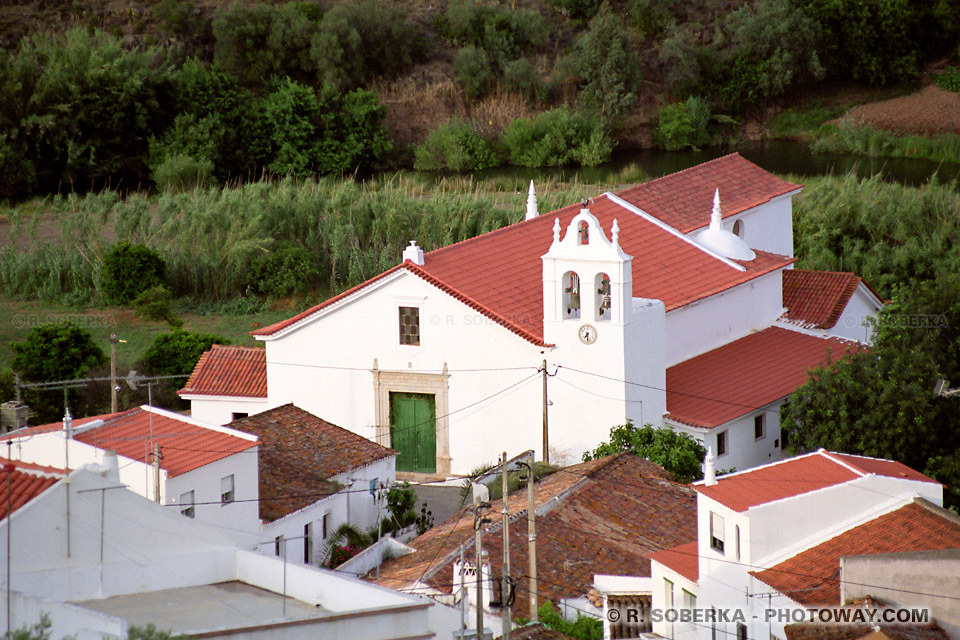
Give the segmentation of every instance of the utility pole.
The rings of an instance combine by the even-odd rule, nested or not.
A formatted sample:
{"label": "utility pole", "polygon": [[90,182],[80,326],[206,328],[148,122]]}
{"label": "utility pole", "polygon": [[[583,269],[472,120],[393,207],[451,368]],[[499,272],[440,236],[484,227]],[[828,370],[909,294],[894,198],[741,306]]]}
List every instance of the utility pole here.
{"label": "utility pole", "polygon": [[510,608],[508,602],[510,566],[508,497],[507,453],[504,451],[502,455],[502,522],[503,544],[502,580],[501,595],[502,635],[503,640],[510,640],[510,631],[511,623]]}
{"label": "utility pole", "polygon": [[528,544],[529,566],[529,594],[530,622],[538,622],[538,592],[536,558],[536,536],[535,519],[536,515],[534,486],[535,472],[534,460],[535,456],[534,451],[528,451],[529,463],[519,463],[528,468],[527,490],[528,496]]}
{"label": "utility pole", "polygon": [[111,401],[111,413],[117,413],[118,409],[118,389],[116,381],[116,346],[118,342],[127,342],[125,341],[120,341],[115,333],[111,333],[109,338],[110,344],[110,358],[111,362],[110,377]]}
{"label": "utility pole", "polygon": [[154,481],[154,502],[161,503],[160,478],[160,455],[158,443],[154,442],[153,445],[153,459]]}
{"label": "utility pole", "polygon": [[483,566],[481,530],[484,522],[481,511],[490,508],[488,488],[481,483],[473,483],[473,497],[475,517],[474,522],[475,539],[476,585],[477,600],[476,605],[477,611],[476,615],[477,633],[478,640],[483,638],[483,602],[482,579]]}
{"label": "utility pole", "polygon": [[544,358],[542,365],[542,383],[543,391],[542,406],[543,416],[542,420],[543,440],[543,446],[542,459],[545,464],[549,464],[549,447],[548,424],[548,409],[547,362]]}
{"label": "utility pole", "polygon": [[460,640],[464,640],[466,627],[466,610],[468,594],[464,578],[465,572],[465,551],[462,542],[460,548],[460,566],[459,570],[460,582],[460,591],[461,605],[460,607],[461,619]]}

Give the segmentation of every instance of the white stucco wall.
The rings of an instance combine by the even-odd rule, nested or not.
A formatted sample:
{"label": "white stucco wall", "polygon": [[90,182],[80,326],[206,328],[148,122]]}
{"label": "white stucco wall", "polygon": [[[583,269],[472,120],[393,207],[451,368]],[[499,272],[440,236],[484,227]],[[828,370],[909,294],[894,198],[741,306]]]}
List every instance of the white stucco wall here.
{"label": "white stucco wall", "polygon": [[[744,594],[772,593],[770,587],[748,575],[749,571],[770,567],[852,528],[905,505],[918,495],[938,504],[942,504],[942,488],[937,484],[868,475],[853,481],[751,508],[740,514],[702,494],[698,494],[698,547],[700,556],[699,607],[740,608],[745,612],[749,638],[761,638],[773,635],[783,639],[783,621],[765,619],[764,612],[767,608],[797,608],[797,603],[782,595],[747,598]],[[724,517],[725,547],[723,554],[710,547],[710,511]],[[736,624],[718,625],[718,630],[736,634]],[[698,629],[699,639],[710,639],[710,627]],[[740,551],[738,556],[736,547],[737,527],[739,527]]]}
{"label": "white stucco wall", "polygon": [[[282,535],[286,541],[287,560],[303,564],[305,526],[312,523],[311,564],[322,563],[326,544],[340,525],[348,523],[365,532],[376,526],[379,511],[381,517],[389,517],[385,500],[381,504],[368,492],[369,482],[375,479],[388,487],[395,481],[395,457],[389,457],[333,478],[345,486],[344,490],[272,522],[263,523],[258,550],[265,555],[275,555],[275,538]],[[323,514],[329,514],[327,538],[323,537]]]}
{"label": "white stucco wall", "polygon": [[[705,447],[711,447],[716,459],[716,469],[727,471],[741,471],[778,460],[783,456],[780,428],[780,411],[783,399],[717,427],[709,429],[693,427],[671,420],[665,421],[668,425],[679,431],[690,435],[703,443]],[[755,417],[762,414],[765,422],[764,435],[760,438],[755,438]],[[718,438],[720,433],[726,433],[726,453],[719,455]]]}
{"label": "white stucco wall", "polygon": [[242,413],[250,416],[264,411],[271,407],[266,398],[249,398],[237,396],[216,396],[187,394],[180,397],[190,402],[191,406],[191,416],[198,420],[218,425],[225,425],[233,421],[235,413]]}
{"label": "white stucco wall", "polygon": [[868,318],[876,318],[880,308],[876,297],[861,284],[848,302],[836,324],[825,332],[829,335],[856,341],[867,344],[871,344],[873,331],[868,322]]}
{"label": "white stucco wall", "polygon": [[[239,635],[252,638],[311,637],[330,632],[328,638],[353,636],[368,638],[429,637],[428,602],[331,572],[299,566],[238,549],[219,527],[184,518],[117,485],[117,481],[88,467],[72,473],[70,485],[61,481],[0,523],[0,545],[5,547],[11,535],[11,588],[27,595],[57,602],[78,601],[239,580],[323,608],[324,617],[303,626],[267,620],[263,628],[248,629]],[[66,495],[69,488],[71,502],[69,555],[67,543]],[[6,572],[0,572],[0,588],[5,588]]]}
{"label": "white stucco wall", "polygon": [[[123,619],[74,605],[25,595],[18,592],[11,592],[10,627],[14,631],[32,626],[45,615],[50,621],[49,637],[57,639],[68,637],[78,640],[126,640],[128,625]],[[7,609],[4,605],[0,610],[0,628],[7,629]]]}
{"label": "white stucco wall", "polygon": [[[652,608],[662,612],[671,607],[667,597],[667,580],[672,583],[673,599],[672,608],[679,610],[686,608],[684,598],[684,590],[698,598],[699,586],[675,571],[654,560],[651,564],[651,593]],[[692,640],[697,637],[698,629],[704,623],[680,622],[669,623],[664,618],[658,622],[653,622],[652,627],[653,632],[671,640]],[[700,603],[696,600],[695,605],[700,608]]]}
{"label": "white stucco wall", "polygon": [[[243,544],[251,544],[259,532],[260,525],[258,501],[259,491],[258,468],[258,447],[252,447],[182,474],[168,478],[161,498],[164,503],[171,512],[180,513],[179,499],[182,494],[194,490],[195,520],[214,524]],[[234,476],[234,502],[221,504],[221,479],[230,475]]]}
{"label": "white stucco wall", "polygon": [[[752,248],[793,258],[792,219],[792,195],[787,194],[736,215],[723,218],[723,228],[732,232],[735,221],[740,220],[742,227],[741,238]],[[689,233],[687,237],[694,237],[699,230]],[[725,195],[720,192],[721,206]]]}
{"label": "white stucco wall", "polygon": [[666,317],[666,366],[669,367],[770,326],[784,311],[782,304],[782,275],[779,269],[723,292],[670,311]]}

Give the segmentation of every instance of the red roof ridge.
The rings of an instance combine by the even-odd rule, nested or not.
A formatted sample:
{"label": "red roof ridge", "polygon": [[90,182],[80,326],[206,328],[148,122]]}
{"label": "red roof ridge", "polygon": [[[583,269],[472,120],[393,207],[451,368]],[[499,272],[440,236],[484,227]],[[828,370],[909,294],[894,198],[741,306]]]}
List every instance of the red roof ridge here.
{"label": "red roof ridge", "polygon": [[209,350],[203,352],[195,365],[185,386],[176,392],[181,396],[221,396],[265,399],[267,395],[266,348],[237,345],[227,345],[213,344]]}
{"label": "red roof ridge", "polygon": [[64,477],[68,474],[68,470],[62,468],[45,465],[17,459],[9,459],[0,455],[0,468],[7,466],[11,466],[21,472],[40,477],[53,477],[55,478]]}

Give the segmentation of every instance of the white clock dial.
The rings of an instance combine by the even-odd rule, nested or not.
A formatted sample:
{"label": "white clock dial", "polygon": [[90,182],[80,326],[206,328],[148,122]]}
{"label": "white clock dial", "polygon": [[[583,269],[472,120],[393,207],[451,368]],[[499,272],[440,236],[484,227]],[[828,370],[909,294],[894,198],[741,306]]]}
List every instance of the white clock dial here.
{"label": "white clock dial", "polygon": [[578,334],[581,341],[585,344],[593,344],[597,338],[597,332],[596,328],[588,324],[584,324],[579,329]]}

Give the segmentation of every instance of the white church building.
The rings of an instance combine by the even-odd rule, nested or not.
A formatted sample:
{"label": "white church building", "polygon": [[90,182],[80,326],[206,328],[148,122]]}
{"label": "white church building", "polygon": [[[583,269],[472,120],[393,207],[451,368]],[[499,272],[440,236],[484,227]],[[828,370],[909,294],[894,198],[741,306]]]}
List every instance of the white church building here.
{"label": "white church building", "polygon": [[630,421],[686,431],[714,449],[719,469],[748,468],[780,458],[779,408],[790,393],[806,380],[807,370],[870,339],[863,324],[884,302],[855,275],[797,271],[793,278],[792,199],[802,188],[774,176],[734,153],[671,175],[539,216],[532,186],[524,221],[426,254],[412,241],[397,266],[292,318],[252,332],[265,348],[216,347],[202,358],[182,393],[197,419],[223,424],[247,413],[290,403],[398,451],[397,470],[415,478],[465,473],[507,451],[512,454],[528,449],[573,461],[608,438],[610,427]]}

